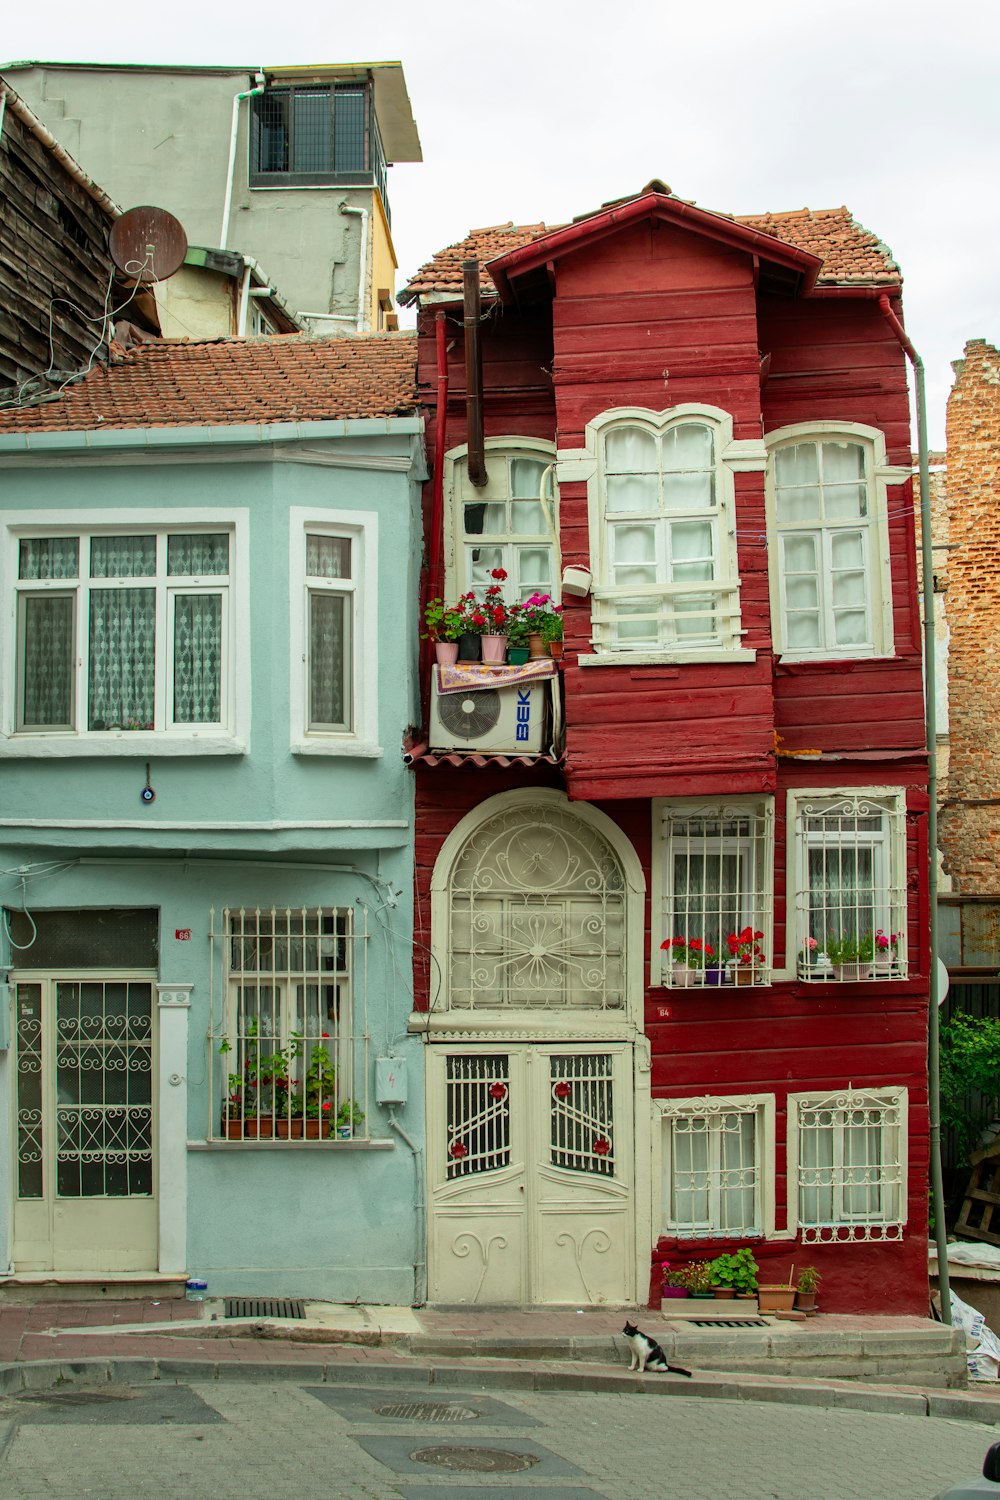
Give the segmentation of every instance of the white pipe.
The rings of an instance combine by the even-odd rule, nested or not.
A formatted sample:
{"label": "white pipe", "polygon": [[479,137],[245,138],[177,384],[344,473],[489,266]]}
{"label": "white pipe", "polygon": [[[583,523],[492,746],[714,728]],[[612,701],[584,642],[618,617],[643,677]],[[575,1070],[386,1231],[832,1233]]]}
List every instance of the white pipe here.
{"label": "white pipe", "polygon": [[236,94],[233,99],[231,134],[226,186],[219,245],[219,249],[225,249],[227,244],[232,198],[239,119],[239,108],[241,101],[265,93],[265,87],[262,81],[253,88]]}
{"label": "white pipe", "polygon": [[249,303],[249,286],[251,275],[251,263],[249,258],[244,258],[244,267],[240,291],[237,333],[237,337],[246,337]]}
{"label": "white pipe", "polygon": [[424,1173],[422,1149],[396,1120],[394,1110],[388,1109],[387,1116],[389,1125],[409,1147],[413,1156],[415,1175],[415,1213],[416,1254],[414,1266],[414,1305],[423,1306],[427,1300],[425,1242],[426,1226]]}
{"label": "white pipe", "polygon": [[371,330],[366,303],[368,226],[369,213],[367,209],[354,207],[341,202],[340,209],[342,213],[361,217],[360,271],[359,276],[357,330],[360,333]]}

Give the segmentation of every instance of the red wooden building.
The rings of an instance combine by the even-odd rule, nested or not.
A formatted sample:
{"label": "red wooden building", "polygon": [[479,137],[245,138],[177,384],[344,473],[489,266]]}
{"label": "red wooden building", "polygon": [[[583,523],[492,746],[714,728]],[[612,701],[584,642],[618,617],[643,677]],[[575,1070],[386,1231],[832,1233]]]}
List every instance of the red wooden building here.
{"label": "red wooden building", "polygon": [[[417,836],[416,1026],[426,1034],[429,1286],[430,1300],[575,1304],[659,1297],[659,1261],[699,1259],[748,1243],[770,1282],[807,1263],[820,1269],[825,1311],[927,1311],[926,778],[906,365],[890,316],[900,312],[900,276],[887,250],[843,209],[737,218],[696,208],[659,183],[565,226],[480,229],[433,259],[403,296],[419,304],[420,377],[435,473],[427,485],[428,593],[454,598],[505,570],[509,599],[563,591],[566,656],[553,680],[512,668],[459,688],[426,662],[423,728],[412,744]],[[463,264],[478,264],[483,301],[477,310],[471,274],[463,306]]]}

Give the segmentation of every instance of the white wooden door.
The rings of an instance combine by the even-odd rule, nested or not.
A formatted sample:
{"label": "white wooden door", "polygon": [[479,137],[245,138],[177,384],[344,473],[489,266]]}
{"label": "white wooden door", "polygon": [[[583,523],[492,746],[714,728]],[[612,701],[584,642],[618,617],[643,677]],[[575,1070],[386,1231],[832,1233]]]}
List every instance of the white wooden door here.
{"label": "white wooden door", "polygon": [[629,1302],[634,1296],[632,1048],[597,1043],[590,1046],[529,1044],[483,1048],[428,1048],[429,1298],[440,1303],[588,1305]]}
{"label": "white wooden door", "polygon": [[16,1271],[60,1271],[95,1274],[155,1270],[157,1263],[154,1139],[153,983],[149,978],[69,976],[15,976],[17,1165],[13,1257]]}

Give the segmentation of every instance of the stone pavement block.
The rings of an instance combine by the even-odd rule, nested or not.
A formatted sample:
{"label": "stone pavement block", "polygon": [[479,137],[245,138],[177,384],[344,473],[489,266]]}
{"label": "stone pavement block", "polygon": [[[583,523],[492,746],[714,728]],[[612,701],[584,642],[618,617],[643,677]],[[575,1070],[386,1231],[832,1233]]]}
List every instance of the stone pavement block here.
{"label": "stone pavement block", "polygon": [[216,1361],[210,1360],[199,1361],[168,1358],[156,1361],[160,1379],[179,1382],[190,1381],[206,1382],[218,1379],[220,1366]]}
{"label": "stone pavement block", "polygon": [[431,1372],[432,1385],[450,1388],[478,1388],[487,1389],[534,1390],[538,1374],[537,1369],[499,1366],[481,1366],[471,1364],[435,1367]]}
{"label": "stone pavement block", "polygon": [[110,1363],[104,1360],[88,1362],[69,1362],[54,1360],[26,1364],[21,1367],[20,1389],[25,1390],[43,1390],[64,1384],[85,1382],[94,1385],[110,1383],[112,1377]]}
{"label": "stone pavement block", "polygon": [[360,1364],[342,1364],[328,1360],[323,1369],[323,1384],[346,1383],[360,1385],[372,1383],[387,1384],[410,1384],[432,1380],[432,1374],[426,1366],[419,1364],[398,1365],[375,1362]]}
{"label": "stone pavement block", "polygon": [[971,1390],[968,1395],[957,1393],[942,1393],[930,1392],[927,1396],[929,1415],[983,1423],[992,1427],[1000,1424],[1000,1401],[996,1398],[979,1397]]}
{"label": "stone pavement block", "polygon": [[924,1416],[928,1413],[926,1400],[922,1395],[864,1389],[846,1389],[824,1385],[802,1386],[793,1388],[746,1382],[740,1384],[739,1399],[873,1413]]}
{"label": "stone pavement block", "polygon": [[933,1388],[946,1389],[952,1385],[955,1373],[933,1367],[928,1368],[905,1358],[886,1358],[877,1360],[874,1372],[869,1378],[885,1383],[904,1382]]}

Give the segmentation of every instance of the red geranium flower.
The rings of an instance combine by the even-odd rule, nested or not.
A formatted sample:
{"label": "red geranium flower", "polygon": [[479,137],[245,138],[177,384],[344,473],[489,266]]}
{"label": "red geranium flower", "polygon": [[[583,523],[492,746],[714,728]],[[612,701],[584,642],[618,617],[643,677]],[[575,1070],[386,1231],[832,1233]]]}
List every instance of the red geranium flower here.
{"label": "red geranium flower", "polygon": [[568,1098],[571,1092],[571,1088],[569,1083],[565,1081],[561,1081],[555,1085],[554,1090],[556,1097],[563,1099]]}
{"label": "red geranium flower", "polygon": [[611,1148],[610,1143],[606,1138],[601,1137],[596,1139],[593,1144],[593,1150],[595,1154],[601,1157],[606,1157],[609,1153]]}
{"label": "red geranium flower", "polygon": [[506,1095],[506,1087],[502,1083],[496,1082],[490,1088],[489,1092],[491,1097],[496,1100],[502,1100]]}
{"label": "red geranium flower", "polygon": [[455,1141],[450,1149],[450,1153],[453,1158],[461,1159],[468,1155],[468,1148],[460,1141]]}

